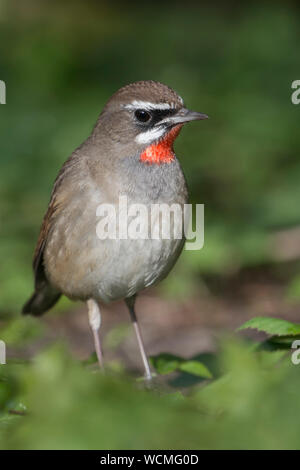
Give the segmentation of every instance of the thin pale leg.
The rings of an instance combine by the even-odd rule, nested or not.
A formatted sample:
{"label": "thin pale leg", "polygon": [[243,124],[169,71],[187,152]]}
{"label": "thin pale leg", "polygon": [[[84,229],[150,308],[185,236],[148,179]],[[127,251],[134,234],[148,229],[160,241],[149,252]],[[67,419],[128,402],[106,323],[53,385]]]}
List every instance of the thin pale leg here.
{"label": "thin pale leg", "polygon": [[136,335],[139,348],[143,363],[145,371],[145,376],[146,380],[151,380],[152,376],[148,359],[145,351],[143,339],[141,333],[135,312],[134,303],[135,305],[135,295],[134,297],[128,298],[125,300],[129,310],[131,319]]}
{"label": "thin pale leg", "polygon": [[100,369],[104,370],[103,362],[103,358],[100,340],[99,333],[100,328],[101,324],[101,315],[99,306],[97,302],[93,299],[89,299],[87,302],[88,310],[89,323],[93,334],[95,349]]}

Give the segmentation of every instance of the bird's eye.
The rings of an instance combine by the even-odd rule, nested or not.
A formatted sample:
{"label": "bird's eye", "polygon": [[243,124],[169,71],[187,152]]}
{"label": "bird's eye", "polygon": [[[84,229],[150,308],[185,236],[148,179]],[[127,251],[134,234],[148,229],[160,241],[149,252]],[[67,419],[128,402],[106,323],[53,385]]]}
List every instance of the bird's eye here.
{"label": "bird's eye", "polygon": [[151,114],[147,111],[140,109],[139,109],[135,111],[135,116],[137,120],[144,123],[149,121],[151,118]]}

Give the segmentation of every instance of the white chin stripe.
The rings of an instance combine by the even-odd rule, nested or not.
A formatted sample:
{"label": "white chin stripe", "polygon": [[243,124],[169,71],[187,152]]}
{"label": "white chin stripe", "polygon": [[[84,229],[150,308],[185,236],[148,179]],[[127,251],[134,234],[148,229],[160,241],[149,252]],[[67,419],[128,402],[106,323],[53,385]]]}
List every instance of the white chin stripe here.
{"label": "white chin stripe", "polygon": [[143,132],[142,132],[136,136],[135,141],[139,144],[149,144],[154,141],[162,137],[166,130],[163,128],[153,128],[153,129]]}
{"label": "white chin stripe", "polygon": [[163,103],[153,103],[145,101],[137,100],[133,100],[132,103],[125,105],[125,108],[131,110],[141,109],[150,110],[165,110],[174,109],[176,108],[175,104]]}

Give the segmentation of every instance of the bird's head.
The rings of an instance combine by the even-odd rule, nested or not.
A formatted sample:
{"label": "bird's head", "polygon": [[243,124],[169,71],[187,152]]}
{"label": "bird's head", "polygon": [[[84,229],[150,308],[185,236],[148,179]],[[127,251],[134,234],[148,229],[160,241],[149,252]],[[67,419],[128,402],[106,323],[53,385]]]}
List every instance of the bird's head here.
{"label": "bird's head", "polygon": [[139,154],[141,161],[150,164],[168,163],[174,159],[173,143],[183,125],[187,122],[208,118],[205,114],[188,110],[184,105],[182,98],[172,89],[162,83],[154,81],[140,81],[128,85],[120,89],[111,97],[105,106],[94,129],[94,133],[101,135],[110,147],[115,148],[120,157]]}

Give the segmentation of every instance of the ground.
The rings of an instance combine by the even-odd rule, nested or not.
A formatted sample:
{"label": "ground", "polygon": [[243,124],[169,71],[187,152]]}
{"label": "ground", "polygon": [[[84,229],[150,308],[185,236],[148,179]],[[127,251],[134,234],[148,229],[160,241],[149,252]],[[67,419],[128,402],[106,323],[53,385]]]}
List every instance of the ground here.
{"label": "ground", "polygon": [[[189,296],[185,299],[176,300],[165,296],[156,288],[145,291],[138,298],[136,307],[148,354],[152,356],[164,352],[170,353],[189,358],[201,353],[214,351],[219,337],[232,332],[250,318],[257,316],[268,316],[282,318],[292,321],[299,321],[299,313],[300,303],[296,301],[291,302],[287,297],[285,284],[274,277],[274,273],[264,269],[253,269],[227,279],[206,281],[206,289],[201,289],[201,295]],[[93,351],[92,337],[89,329],[86,308],[83,303],[71,303],[71,308],[65,312],[49,312],[38,320],[46,327],[43,335],[20,349],[10,348],[8,355],[12,357],[31,357],[39,350],[57,340],[66,341],[74,357],[83,360],[88,358]],[[128,313],[124,302],[117,302],[102,306],[102,320],[101,333],[106,361],[119,361],[128,369],[137,372],[141,370],[141,363],[134,334],[131,327]],[[240,334],[259,340],[265,338],[264,334],[246,331]]]}

